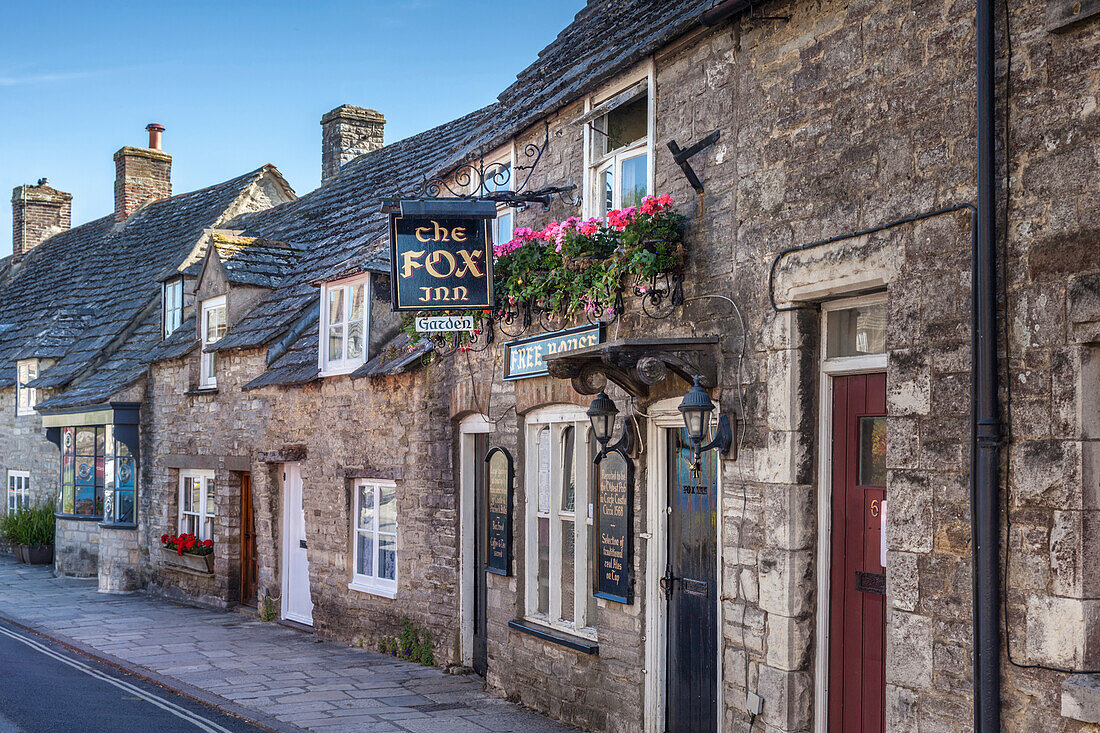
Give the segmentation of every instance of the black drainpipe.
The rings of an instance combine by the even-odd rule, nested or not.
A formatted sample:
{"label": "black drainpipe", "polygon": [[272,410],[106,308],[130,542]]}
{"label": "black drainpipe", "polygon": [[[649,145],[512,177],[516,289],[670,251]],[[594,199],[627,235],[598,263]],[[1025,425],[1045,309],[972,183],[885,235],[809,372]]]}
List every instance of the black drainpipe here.
{"label": "black drainpipe", "polygon": [[994,0],[976,0],[977,60],[977,238],[972,260],[972,374],[973,396],[971,411],[973,444],[971,454],[972,507],[975,545],[973,549],[975,649],[974,660],[974,724],[977,733],[994,733],[1000,730],[1000,725],[999,506],[998,470],[1001,433],[998,398],[995,244],[996,229],[994,119]]}

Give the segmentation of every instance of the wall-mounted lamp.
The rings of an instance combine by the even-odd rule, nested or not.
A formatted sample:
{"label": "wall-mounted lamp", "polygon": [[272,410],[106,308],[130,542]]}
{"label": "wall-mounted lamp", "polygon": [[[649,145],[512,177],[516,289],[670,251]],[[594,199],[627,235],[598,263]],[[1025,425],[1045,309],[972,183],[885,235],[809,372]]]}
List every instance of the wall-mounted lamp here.
{"label": "wall-mounted lamp", "polygon": [[622,437],[613,445],[608,445],[612,437],[618,410],[615,404],[606,393],[601,391],[593,401],[586,413],[589,417],[592,425],[594,436],[599,443],[601,447],[597,460],[609,451],[619,450],[625,453],[631,450],[633,443],[633,439],[629,429],[629,422],[624,423]]}
{"label": "wall-mounted lamp", "polygon": [[720,416],[717,432],[714,439],[705,445],[701,444],[706,435],[715,406],[710,397],[701,384],[701,377],[695,375],[693,386],[684,397],[678,408],[683,416],[686,429],[694,451],[695,459],[694,463],[698,464],[703,452],[716,448],[724,455],[728,454],[733,443],[733,433],[728,415]]}

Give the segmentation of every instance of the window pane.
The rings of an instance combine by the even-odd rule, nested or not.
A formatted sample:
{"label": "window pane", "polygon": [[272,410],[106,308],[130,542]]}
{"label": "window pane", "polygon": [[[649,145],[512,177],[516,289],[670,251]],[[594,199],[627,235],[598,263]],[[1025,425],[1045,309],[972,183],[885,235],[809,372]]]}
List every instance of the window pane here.
{"label": "window pane", "polygon": [[77,486],[74,507],[74,513],[80,515],[92,515],[96,513],[96,494],[94,485],[87,485],[85,486]]}
{"label": "window pane", "polygon": [[373,567],[374,562],[373,555],[373,535],[367,533],[357,532],[357,561],[356,570],[357,574],[367,576],[372,578],[374,574]]}
{"label": "window pane", "polygon": [[547,614],[549,609],[549,560],[550,550],[549,546],[550,538],[550,519],[540,516],[537,521],[538,539],[538,590],[537,613]]}
{"label": "window pane", "polygon": [[94,428],[86,427],[76,428],[76,453],[79,455],[90,456],[94,454],[96,437]]}
{"label": "window pane", "polygon": [[495,239],[495,243],[503,243],[512,240],[512,214],[509,212],[498,214],[495,224],[495,230],[494,235]]}
{"label": "window pane", "polygon": [[67,455],[62,457],[62,483],[69,485],[75,483],[75,463],[73,455]]}
{"label": "window pane", "polygon": [[116,495],[117,521],[121,523],[134,523],[134,492],[130,491],[117,491]]}
{"label": "window pane", "polygon": [[361,485],[359,488],[359,506],[358,527],[367,530],[372,530],[375,515],[374,508],[375,489],[373,485]]}
{"label": "window pane", "polygon": [[861,417],[859,421],[860,434],[859,439],[860,453],[859,464],[860,486],[886,487],[886,446],[887,434],[885,417]]}
{"label": "window pane", "polygon": [[549,428],[544,428],[539,431],[538,438],[538,465],[539,469],[538,484],[538,513],[546,513],[550,511],[550,482],[551,478],[550,433]]}
{"label": "window pane", "polygon": [[619,207],[639,206],[646,192],[647,180],[646,168],[647,160],[646,155],[639,155],[622,161],[621,202]]}
{"label": "window pane", "polygon": [[121,489],[133,489],[134,485],[134,463],[132,458],[123,458],[121,457],[116,459],[116,488]]}
{"label": "window pane", "polygon": [[351,295],[350,307],[351,305],[350,320],[354,321],[363,319],[364,313],[364,288],[363,284],[358,284],[350,287]]}
{"label": "window pane", "polygon": [[62,499],[61,503],[62,507],[62,513],[71,514],[75,512],[75,490],[73,486],[68,485],[63,487],[62,492]]}
{"label": "window pane", "polygon": [[624,147],[646,137],[647,133],[648,104],[647,97],[643,95],[631,102],[620,106],[607,114],[606,130],[608,138],[608,150]]}
{"label": "window pane", "polygon": [[212,516],[216,514],[216,501],[215,484],[213,478],[205,478],[206,490],[206,494],[205,513]]}
{"label": "window pane", "polygon": [[574,582],[575,548],[574,521],[568,520],[561,520],[561,531],[561,619],[565,621],[574,621]]}
{"label": "window pane", "polygon": [[389,535],[378,535],[378,550],[379,554],[378,569],[378,578],[383,579],[394,580],[396,576],[396,547],[395,536]]}
{"label": "window pane", "polygon": [[347,359],[361,359],[363,356],[363,321],[352,321],[348,327],[348,348]]}
{"label": "window pane", "polygon": [[602,207],[600,214],[605,215],[609,211],[615,208],[614,203],[614,174],[612,169],[608,168],[599,175],[597,188],[599,192],[603,192],[600,196]]}
{"label": "window pane", "polygon": [[115,509],[115,493],[113,489],[104,490],[104,512],[103,517],[104,521],[109,522],[115,521],[114,515]]}
{"label": "window pane", "polygon": [[63,436],[62,451],[63,455],[72,455],[74,451],[74,446],[75,428],[65,428],[63,431]]}
{"label": "window pane", "polygon": [[344,320],[344,288],[335,288],[328,291],[329,299],[329,324],[341,324]]}
{"label": "window pane", "polygon": [[378,529],[379,532],[396,533],[397,523],[397,518],[395,488],[388,486],[382,486],[380,489],[379,516],[378,520],[379,524]]}
{"label": "window pane", "polygon": [[586,593],[587,597],[587,626],[596,627],[597,600],[594,594],[596,579],[595,559],[596,555],[596,536],[591,521],[588,526],[587,571]]}
{"label": "window pane", "polygon": [[576,476],[574,456],[574,442],[575,430],[574,426],[567,426],[562,433],[562,468],[561,475],[563,483],[562,488],[562,503],[561,510],[567,512],[573,512],[575,505],[575,494]]}
{"label": "window pane", "polygon": [[328,348],[328,361],[332,362],[343,360],[343,326],[336,326],[329,329]]}
{"label": "window pane", "polygon": [[827,358],[885,353],[886,304],[881,303],[836,311],[828,313]]}
{"label": "window pane", "polygon": [[197,514],[201,512],[201,492],[199,486],[199,480],[188,476],[185,480],[184,506],[186,511]]}
{"label": "window pane", "polygon": [[213,520],[208,518],[204,521],[202,525],[203,529],[200,539],[213,539]]}

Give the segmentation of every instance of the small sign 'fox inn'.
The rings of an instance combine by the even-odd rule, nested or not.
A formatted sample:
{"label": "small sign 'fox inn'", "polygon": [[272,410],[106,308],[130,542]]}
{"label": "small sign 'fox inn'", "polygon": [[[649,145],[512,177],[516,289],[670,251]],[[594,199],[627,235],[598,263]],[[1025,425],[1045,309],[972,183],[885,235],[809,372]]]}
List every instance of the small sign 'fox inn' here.
{"label": "small sign 'fox inn'", "polygon": [[460,309],[489,309],[493,307],[492,246],[490,220],[496,216],[495,203],[460,201],[402,201],[399,212],[390,213],[392,306],[393,311]]}
{"label": "small sign 'fox inn'", "polygon": [[517,340],[506,343],[504,349],[504,379],[511,380],[540,376],[548,374],[544,357],[573,350],[598,345],[601,341],[601,328],[599,324],[595,324]]}

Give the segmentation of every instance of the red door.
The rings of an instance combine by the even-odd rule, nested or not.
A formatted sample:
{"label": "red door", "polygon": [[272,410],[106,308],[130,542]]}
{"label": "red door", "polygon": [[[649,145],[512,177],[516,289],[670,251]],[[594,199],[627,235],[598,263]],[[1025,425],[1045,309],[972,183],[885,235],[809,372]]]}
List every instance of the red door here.
{"label": "red door", "polygon": [[885,572],[880,555],[881,525],[886,482],[886,446],[885,373],[841,377],[834,379],[832,470],[832,530],[829,665],[829,730],[833,733],[882,733],[884,729],[885,686]]}

